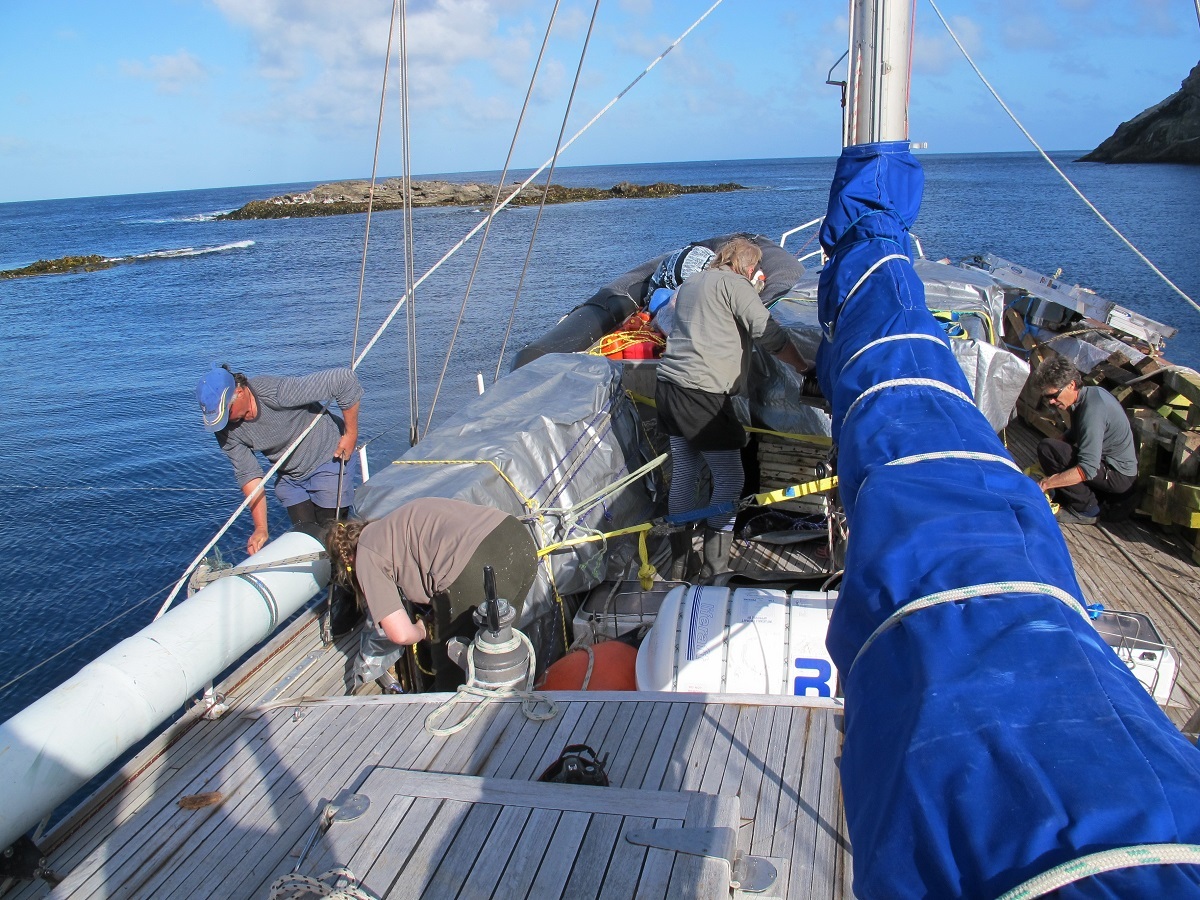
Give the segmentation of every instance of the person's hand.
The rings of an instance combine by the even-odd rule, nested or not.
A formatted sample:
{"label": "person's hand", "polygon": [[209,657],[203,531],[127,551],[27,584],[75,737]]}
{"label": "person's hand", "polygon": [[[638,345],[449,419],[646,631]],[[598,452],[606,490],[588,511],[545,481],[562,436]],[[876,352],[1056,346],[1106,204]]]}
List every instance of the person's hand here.
{"label": "person's hand", "polygon": [[349,461],[355,449],[356,437],[347,434],[342,436],[338,443],[333,455],[335,459],[347,462]]}
{"label": "person's hand", "polygon": [[257,553],[267,542],[269,538],[269,533],[267,527],[256,528],[250,537],[247,542],[247,550],[250,555]]}

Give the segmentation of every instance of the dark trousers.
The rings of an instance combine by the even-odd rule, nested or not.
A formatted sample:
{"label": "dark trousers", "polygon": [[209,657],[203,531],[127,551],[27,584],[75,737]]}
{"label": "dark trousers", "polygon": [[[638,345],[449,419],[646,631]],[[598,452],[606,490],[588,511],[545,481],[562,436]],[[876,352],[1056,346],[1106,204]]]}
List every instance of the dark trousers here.
{"label": "dark trousers", "polygon": [[[1121,500],[1130,494],[1136,486],[1136,476],[1119,473],[1102,460],[1097,476],[1074,485],[1054,489],[1055,499],[1064,507],[1075,513],[1094,514],[1100,503],[1110,503]],[[1066,442],[1054,439],[1044,439],[1038,444],[1037,455],[1041,468],[1047,476],[1062,473],[1078,465],[1075,448]]]}

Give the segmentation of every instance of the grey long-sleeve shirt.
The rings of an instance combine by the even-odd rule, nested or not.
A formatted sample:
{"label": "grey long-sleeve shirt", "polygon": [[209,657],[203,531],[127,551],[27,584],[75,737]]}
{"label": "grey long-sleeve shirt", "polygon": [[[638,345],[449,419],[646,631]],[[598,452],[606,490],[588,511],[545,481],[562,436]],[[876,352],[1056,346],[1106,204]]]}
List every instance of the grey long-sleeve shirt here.
{"label": "grey long-sleeve shirt", "polygon": [[229,458],[241,487],[265,473],[253,453],[260,452],[274,464],[317,414],[322,419],[290,456],[278,473],[303,480],[321,465],[331,460],[344,429],[344,421],[328,412],[322,413],[322,404],[332,398],[343,410],[360,401],[364,392],[356,375],[348,368],[325,370],[298,377],[260,376],[249,379],[249,385],[258,406],[258,418],[230,425],[216,434],[218,443]]}
{"label": "grey long-sleeve shirt", "polygon": [[1128,476],[1137,476],[1138,468],[1131,427],[1123,408],[1113,395],[1098,386],[1081,387],[1079,398],[1070,409],[1072,423],[1064,439],[1076,447],[1078,464],[1088,480],[1098,475],[1102,459],[1114,470]]}
{"label": "grey long-sleeve shirt", "polygon": [[704,270],[692,276],[680,287],[675,306],[675,319],[656,377],[677,385],[716,394],[739,392],[744,371],[748,366],[749,340],[754,340],[766,351],[776,353],[784,347],[788,339],[785,331],[775,322],[746,278],[728,269]]}

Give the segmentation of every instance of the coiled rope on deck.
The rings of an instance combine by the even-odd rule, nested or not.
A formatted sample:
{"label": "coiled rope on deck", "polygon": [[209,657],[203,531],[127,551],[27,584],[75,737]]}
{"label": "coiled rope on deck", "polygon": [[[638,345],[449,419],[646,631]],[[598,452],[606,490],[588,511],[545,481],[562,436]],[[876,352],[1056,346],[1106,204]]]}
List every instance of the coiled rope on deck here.
{"label": "coiled rope on deck", "polygon": [[[523,644],[528,652],[528,666],[525,677],[525,687],[521,689],[502,687],[489,687],[477,682],[474,657],[477,646],[473,643],[467,647],[467,682],[459,687],[453,696],[429,713],[424,721],[424,728],[431,736],[448,737],[461,731],[470,726],[490,703],[499,700],[512,698],[521,700],[521,709],[526,718],[536,722],[547,721],[558,715],[558,705],[548,696],[531,690],[536,672],[536,654],[531,642],[523,632],[513,628],[513,641],[495,647],[493,652],[505,652]],[[452,706],[472,698],[478,701],[467,715],[453,725],[442,727],[433,724],[438,717],[444,715]],[[540,703],[546,708],[540,711],[536,708]]]}

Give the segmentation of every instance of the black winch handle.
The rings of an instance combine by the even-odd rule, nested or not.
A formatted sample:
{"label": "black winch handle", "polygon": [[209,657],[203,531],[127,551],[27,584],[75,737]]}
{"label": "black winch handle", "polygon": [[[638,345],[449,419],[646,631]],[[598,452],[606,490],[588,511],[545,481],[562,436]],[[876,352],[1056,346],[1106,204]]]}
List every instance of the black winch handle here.
{"label": "black winch handle", "polygon": [[495,636],[500,633],[499,612],[499,607],[496,588],[494,569],[487,564],[484,568],[484,591],[487,626],[490,633]]}

